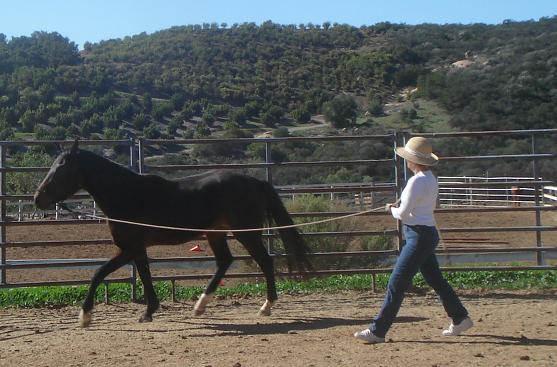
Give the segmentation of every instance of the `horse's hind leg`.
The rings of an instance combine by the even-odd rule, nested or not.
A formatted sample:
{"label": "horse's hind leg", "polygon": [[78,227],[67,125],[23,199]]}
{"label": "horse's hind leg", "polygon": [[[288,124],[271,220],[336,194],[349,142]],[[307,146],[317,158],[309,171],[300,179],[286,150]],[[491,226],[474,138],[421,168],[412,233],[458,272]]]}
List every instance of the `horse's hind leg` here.
{"label": "horse's hind leg", "polygon": [[217,269],[214,275],[210,281],[204,293],[199,298],[194,307],[194,315],[198,316],[204,313],[206,306],[212,299],[214,293],[229,267],[233,261],[233,257],[229,249],[226,239],[226,233],[208,233],[207,238],[210,246],[214,254],[216,262]]}
{"label": "horse's hind leg", "polygon": [[155,291],[153,285],[150,270],[146,253],[144,253],[137,257],[136,257],[135,261],[137,268],[137,270],[144,287],[144,291],[145,299],[147,304],[147,308],[143,316],[139,320],[139,322],[152,322],[152,315],[159,307],[159,302]]}
{"label": "horse's hind leg", "polygon": [[261,232],[239,232],[235,234],[236,238],[241,242],[252,257],[257,263],[261,269],[266,279],[267,293],[267,297],[266,301],[260,309],[258,314],[261,316],[270,316],[271,312],[271,308],[278,298],[276,290],[274,268],[273,261],[264,246],[262,239]]}
{"label": "horse's hind leg", "polygon": [[88,293],[80,311],[79,322],[81,327],[87,327],[91,321],[91,314],[94,304],[94,297],[97,287],[104,279],[108,275],[119,268],[124,265],[132,259],[132,255],[127,252],[121,252],[101,266],[96,272],[92,278]]}

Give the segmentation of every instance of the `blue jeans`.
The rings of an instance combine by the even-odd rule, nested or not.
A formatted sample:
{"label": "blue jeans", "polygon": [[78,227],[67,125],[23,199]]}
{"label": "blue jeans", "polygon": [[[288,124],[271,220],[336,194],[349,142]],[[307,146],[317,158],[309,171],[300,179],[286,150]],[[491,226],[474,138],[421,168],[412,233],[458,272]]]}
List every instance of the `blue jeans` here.
{"label": "blue jeans", "polygon": [[412,226],[404,225],[403,231],[406,242],[401,251],[389,280],[385,297],[380,313],[373,320],[369,328],[377,337],[384,337],[391,326],[401,306],[405,292],[412,283],[412,279],[417,272],[421,272],[425,280],[435,291],[439,296],[446,312],[452,319],[454,324],[458,324],[469,314],[448,282],[444,279],[434,252],[440,238],[435,227],[419,225]]}

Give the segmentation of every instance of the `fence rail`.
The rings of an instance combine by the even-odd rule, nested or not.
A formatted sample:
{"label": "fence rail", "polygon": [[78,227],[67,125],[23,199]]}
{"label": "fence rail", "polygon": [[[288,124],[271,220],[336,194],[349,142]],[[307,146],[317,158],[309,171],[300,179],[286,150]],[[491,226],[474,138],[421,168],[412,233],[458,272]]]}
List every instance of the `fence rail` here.
{"label": "fence rail", "polygon": [[[536,195],[543,197],[543,202],[549,201],[550,197],[544,193],[554,186],[545,186],[552,181],[536,180],[532,177],[494,177],[462,176],[458,177],[452,176],[439,176],[440,187],[439,198],[442,206],[446,207],[455,206],[483,206],[487,205],[506,206],[519,206],[524,205],[535,206],[536,202]],[[531,183],[538,183],[531,187]],[[502,181],[506,184],[501,186]]]}
{"label": "fence rail", "polygon": [[[302,141],[319,142],[347,142],[380,141],[394,148],[403,144],[413,133],[397,133],[385,135],[239,139],[125,140],[100,141],[94,140],[81,141],[81,145],[124,145],[129,147],[129,168],[140,172],[168,172],[213,169],[263,169],[268,180],[273,183],[273,172],[276,168],[351,166],[378,164],[391,164],[393,181],[384,183],[289,186],[276,187],[282,196],[292,198],[299,194],[330,195],[331,199],[338,199],[344,195],[354,210],[348,211],[310,212],[292,213],[297,218],[340,216],[357,212],[358,208],[378,207],[398,196],[403,186],[403,178],[408,174],[402,160],[395,155],[370,159],[329,160],[302,162],[275,162],[270,155],[271,145]],[[503,259],[507,253],[534,257],[535,265],[490,267],[480,266],[443,268],[448,271],[458,270],[471,271],[478,270],[557,269],[555,265],[547,265],[546,259],[556,259],[557,244],[544,244],[541,240],[541,232],[557,231],[557,226],[541,225],[541,212],[555,210],[557,198],[557,187],[553,181],[541,179],[538,174],[537,165],[540,160],[555,159],[555,153],[537,152],[534,143],[529,154],[461,156],[443,157],[440,162],[486,160],[528,160],[532,162],[532,174],[528,177],[439,177],[440,187],[440,213],[477,213],[527,211],[533,213],[534,225],[495,227],[489,226],[472,228],[466,227],[440,228],[442,233],[465,233],[532,232],[536,234],[536,243],[515,247],[506,247],[497,242],[482,248],[471,239],[455,240],[448,250],[439,250],[438,254],[442,259],[446,255],[453,259],[460,255],[476,255],[491,259]],[[85,280],[10,282],[8,271],[30,269],[61,269],[99,266],[105,259],[60,259],[56,261],[6,259],[6,249],[13,248],[107,245],[112,243],[112,239],[13,241],[6,241],[8,228],[20,226],[79,225],[100,224],[103,221],[62,216],[59,210],[44,213],[46,218],[35,218],[25,213],[24,207],[32,205],[32,194],[6,193],[6,176],[16,173],[34,174],[48,171],[48,167],[14,167],[6,165],[9,147],[47,145],[53,142],[24,141],[20,142],[0,142],[0,288],[43,285],[82,284],[90,282]],[[145,163],[146,147],[154,145],[191,145],[220,143],[237,144],[264,144],[266,153],[265,162],[248,163],[151,165]],[[399,222],[387,230],[356,230],[309,232],[303,234],[308,238],[388,236],[395,239],[396,248],[378,251],[354,251],[319,253],[311,255],[316,258],[361,257],[379,256],[391,257],[397,254],[402,244]],[[433,139],[442,138],[501,136],[527,136],[534,142],[537,135],[557,135],[557,129],[523,130],[429,134],[419,134]],[[169,267],[198,262],[210,262],[214,260],[211,256],[197,257],[169,257],[152,259],[153,265]],[[319,270],[316,275],[367,273],[374,274],[390,271],[390,268]],[[154,280],[180,280],[205,279],[211,276],[207,274],[189,274],[187,275],[155,276]],[[130,265],[130,276],[108,281],[130,282],[135,291],[136,281],[135,269]],[[79,193],[72,196],[74,206],[90,199],[89,195]],[[262,275],[256,272],[230,273],[227,277],[253,277]],[[384,212],[366,213],[367,216],[387,216]],[[266,233],[264,238],[271,240],[277,235]],[[239,260],[247,260],[250,256],[234,256]],[[97,210],[89,204],[84,210]],[[279,257],[269,245],[273,257]],[[71,144],[67,141],[56,141],[60,144]],[[53,216],[58,220],[47,219]]]}

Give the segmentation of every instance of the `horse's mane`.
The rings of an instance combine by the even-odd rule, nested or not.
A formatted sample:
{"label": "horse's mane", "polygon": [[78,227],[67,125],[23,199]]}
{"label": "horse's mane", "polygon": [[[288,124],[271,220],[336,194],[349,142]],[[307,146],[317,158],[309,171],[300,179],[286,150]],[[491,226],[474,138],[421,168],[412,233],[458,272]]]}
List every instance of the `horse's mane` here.
{"label": "horse's mane", "polygon": [[133,176],[138,176],[140,175],[131,170],[127,167],[103,157],[93,152],[85,150],[79,150],[79,159],[87,164],[88,168],[93,169],[99,168],[100,172],[112,174],[126,175]]}

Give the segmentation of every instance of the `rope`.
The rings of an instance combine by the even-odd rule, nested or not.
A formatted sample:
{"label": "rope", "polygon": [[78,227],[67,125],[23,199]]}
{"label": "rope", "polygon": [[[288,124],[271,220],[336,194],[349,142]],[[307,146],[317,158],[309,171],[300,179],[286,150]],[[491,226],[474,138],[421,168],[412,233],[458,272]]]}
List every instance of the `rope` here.
{"label": "rope", "polygon": [[[276,230],[292,228],[319,224],[344,219],[369,213],[381,210],[385,210],[385,206],[358,212],[332,218],[317,221],[281,226],[260,228],[238,229],[213,229],[191,228],[166,226],[137,222],[123,220],[82,213],[81,214],[95,219],[104,220],[120,223],[147,227],[160,229],[195,232],[243,232],[269,230]],[[441,235],[437,222],[435,220],[435,227],[438,233],[439,241],[443,247],[444,251],[448,255],[450,264],[450,256],[448,252],[448,249]],[[63,203],[59,203],[59,206],[68,211],[76,214],[77,212],[69,208]],[[393,206],[400,202],[400,198],[393,203]]]}
{"label": "rope", "polygon": [[[277,230],[298,227],[319,224],[356,216],[380,210],[384,210],[384,207],[378,207],[378,208],[352,213],[347,215],[310,222],[281,226],[259,228],[237,229],[216,229],[194,228],[177,227],[158,225],[123,220],[106,217],[102,217],[94,215],[82,213],[81,215],[87,216],[91,218],[110,221],[120,223],[140,226],[161,229],[181,231],[200,232],[243,232],[269,230]],[[76,212],[66,207],[65,204],[58,204],[64,209],[76,213]]]}

